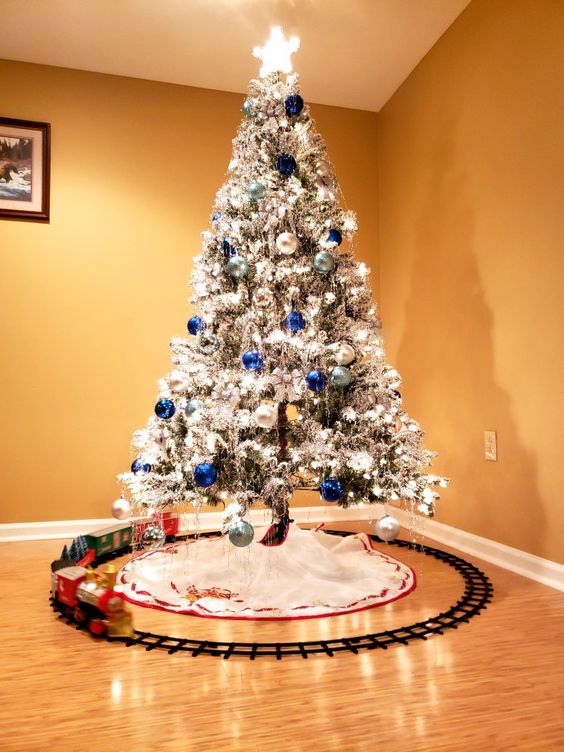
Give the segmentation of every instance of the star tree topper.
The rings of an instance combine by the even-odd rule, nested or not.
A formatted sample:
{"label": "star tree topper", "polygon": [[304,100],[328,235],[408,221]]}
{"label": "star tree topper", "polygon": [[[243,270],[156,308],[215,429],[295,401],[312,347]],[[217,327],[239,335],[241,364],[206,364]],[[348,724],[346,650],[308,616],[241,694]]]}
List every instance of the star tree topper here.
{"label": "star tree topper", "polygon": [[281,27],[271,27],[270,37],[263,47],[255,47],[252,55],[261,60],[262,64],[260,71],[260,76],[264,77],[274,72],[291,73],[293,70],[291,55],[299,49],[300,45],[300,39],[296,36],[286,39]]}

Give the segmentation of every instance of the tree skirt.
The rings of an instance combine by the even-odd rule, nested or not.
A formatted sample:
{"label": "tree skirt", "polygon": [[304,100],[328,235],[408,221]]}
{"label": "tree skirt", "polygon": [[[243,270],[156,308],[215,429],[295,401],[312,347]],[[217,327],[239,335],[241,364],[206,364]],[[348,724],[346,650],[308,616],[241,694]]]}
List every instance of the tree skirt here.
{"label": "tree skirt", "polygon": [[415,574],[411,568],[384,553],[373,549],[370,538],[363,533],[344,537],[330,535],[320,530],[304,530],[292,524],[282,546],[269,547],[259,544],[267,529],[257,530],[253,544],[244,548],[235,548],[226,535],[213,538],[202,538],[174,543],[131,560],[118,573],[118,584],[127,599],[136,604],[178,613],[215,618],[248,619],[290,619],[319,617],[353,612],[385,604],[407,595],[415,588]]}

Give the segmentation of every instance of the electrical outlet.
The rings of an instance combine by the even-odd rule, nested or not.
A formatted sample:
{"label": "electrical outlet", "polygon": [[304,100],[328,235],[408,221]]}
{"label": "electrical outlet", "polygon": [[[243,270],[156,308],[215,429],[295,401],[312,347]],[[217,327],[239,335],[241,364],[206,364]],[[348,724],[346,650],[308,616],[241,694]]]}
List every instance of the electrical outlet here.
{"label": "electrical outlet", "polygon": [[495,431],[484,431],[484,449],[485,459],[489,461],[497,461],[497,435]]}

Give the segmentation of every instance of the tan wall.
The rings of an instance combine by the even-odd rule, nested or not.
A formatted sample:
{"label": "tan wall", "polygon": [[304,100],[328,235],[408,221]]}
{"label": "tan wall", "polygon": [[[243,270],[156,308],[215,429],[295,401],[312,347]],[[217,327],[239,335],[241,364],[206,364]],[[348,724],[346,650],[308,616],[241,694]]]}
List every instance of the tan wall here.
{"label": "tan wall", "polygon": [[[221,185],[239,118],[242,96],[232,94],[62,69],[0,61],[1,115],[52,123],[52,200],[50,225],[0,220],[0,300],[2,327],[2,409],[0,522],[106,517],[118,490],[115,475],[130,465],[129,443],[132,431],[144,424],[153,407],[157,393],[156,380],[168,370],[168,340],[185,331],[187,286],[193,256],[199,252],[199,233],[207,226],[214,194]],[[349,205],[357,210],[362,230],[358,236],[358,253],[367,260],[376,231],[375,192],[375,114],[316,105],[313,111],[327,142]]]}
{"label": "tan wall", "polygon": [[[441,453],[436,468],[453,478],[437,517],[441,521],[556,561],[564,561],[564,486],[562,384],[564,357],[562,346],[563,316],[564,156],[564,4],[559,0],[474,0],[382,110],[378,118],[380,176],[379,180],[382,308],[389,357],[403,374],[406,405],[428,431],[428,445]],[[484,461],[483,433],[487,428],[498,432],[499,462]]]}

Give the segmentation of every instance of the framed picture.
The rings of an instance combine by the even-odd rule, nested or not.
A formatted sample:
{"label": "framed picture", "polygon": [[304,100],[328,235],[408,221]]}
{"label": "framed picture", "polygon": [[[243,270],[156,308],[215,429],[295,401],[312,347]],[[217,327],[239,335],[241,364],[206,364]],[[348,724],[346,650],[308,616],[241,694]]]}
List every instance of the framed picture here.
{"label": "framed picture", "polygon": [[46,123],[0,117],[0,218],[36,220],[49,220],[50,159],[50,125]]}

